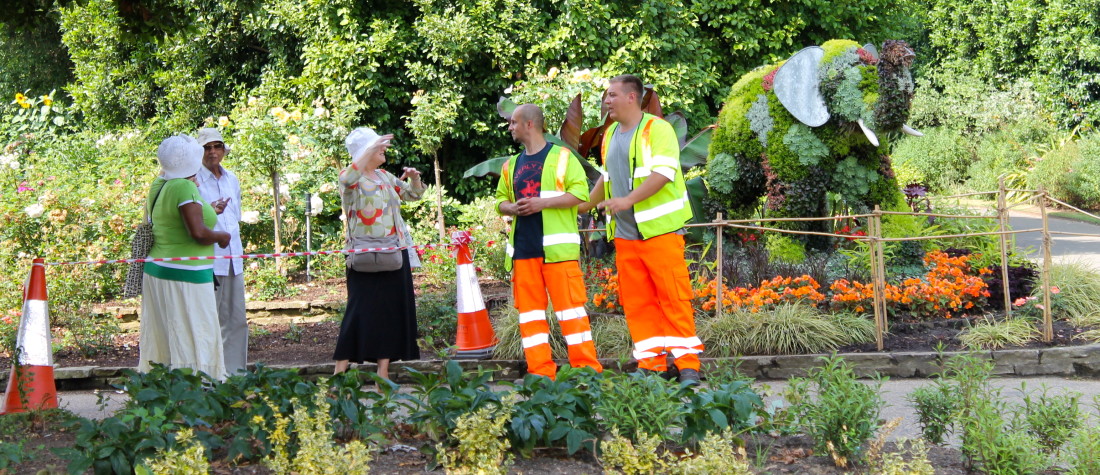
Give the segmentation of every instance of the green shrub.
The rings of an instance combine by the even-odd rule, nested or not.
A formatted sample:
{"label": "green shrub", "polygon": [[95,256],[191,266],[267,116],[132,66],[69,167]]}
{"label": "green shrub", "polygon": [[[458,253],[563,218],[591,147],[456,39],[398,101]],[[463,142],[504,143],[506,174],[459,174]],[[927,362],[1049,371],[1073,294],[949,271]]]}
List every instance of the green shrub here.
{"label": "green shrub", "polygon": [[1022,402],[1023,418],[1029,433],[1037,439],[1047,453],[1054,453],[1082,426],[1082,414],[1078,406],[1078,402],[1081,397],[1081,393],[1068,393],[1053,395],[1049,394],[1048,389],[1044,388],[1036,398],[1026,392]]}
{"label": "green shrub", "polygon": [[493,374],[489,371],[479,370],[469,373],[464,372],[456,361],[447,361],[443,374],[423,373],[411,368],[408,371],[415,384],[412,394],[412,406],[409,412],[408,421],[416,426],[419,432],[436,441],[442,440],[456,430],[458,418],[490,404],[499,405],[503,394],[492,390],[488,384]]}
{"label": "green shrub", "polygon": [[918,387],[907,396],[907,400],[913,404],[924,438],[929,442],[936,445],[942,444],[946,435],[951,431],[954,416],[958,409],[958,395],[954,393],[954,388],[943,379],[936,379],[932,384]]}
{"label": "green shrub", "polygon": [[879,426],[879,415],[885,403],[880,394],[881,380],[874,384],[864,384],[856,379],[855,375],[842,358],[835,356],[822,358],[823,366],[810,371],[808,378],[816,395],[812,399],[802,402],[803,406],[800,411],[804,418],[803,423],[806,433],[814,440],[816,452],[831,455],[835,464],[840,467],[847,467],[851,464],[863,463],[866,454],[864,445],[875,435]]}
{"label": "green shrub", "polygon": [[966,180],[966,171],[972,159],[971,151],[967,148],[967,141],[958,131],[941,127],[923,130],[924,137],[907,137],[897,142],[892,155],[893,162],[899,166],[912,171],[916,175],[904,177],[905,181],[924,184],[932,191],[939,192],[951,189]]}
{"label": "green shrub", "polygon": [[1076,130],[1052,138],[1049,143],[1043,145],[1031,159],[1031,168],[1027,175],[1028,189],[1037,189],[1041,186],[1054,197],[1075,205],[1081,205],[1080,201],[1071,191],[1073,174],[1066,172],[1075,170],[1083,160],[1080,147],[1075,140]]}
{"label": "green shrub", "polygon": [[258,300],[270,300],[276,298],[296,295],[301,289],[291,285],[289,278],[278,269],[274,261],[266,261],[254,267],[250,266],[249,270],[244,273],[246,285],[251,299]]}
{"label": "green shrub", "polygon": [[600,441],[601,463],[609,472],[627,475],[643,475],[661,472],[666,467],[657,450],[662,440],[660,436],[640,432],[634,435],[635,441],[620,434],[617,428],[612,427],[609,440]]}
{"label": "green shrub", "polygon": [[1089,475],[1100,473],[1100,459],[1096,456],[1100,451],[1100,427],[1091,426],[1081,428],[1069,438],[1064,447],[1063,458],[1068,466],[1066,473],[1072,475]]}
{"label": "green shrub", "polygon": [[985,473],[994,474],[1026,474],[1037,473],[1048,468],[1050,461],[1038,439],[1024,430],[1017,427],[1017,421],[1006,421],[1004,415],[1008,409],[997,390],[991,390],[972,401],[968,409],[959,417],[962,428],[962,452]]}
{"label": "green shrub", "polygon": [[709,385],[706,389],[702,389],[691,395],[687,405],[687,411],[682,438],[685,443],[705,439],[722,434],[728,431],[734,434],[739,434],[753,429],[766,414],[762,397],[752,387],[750,382],[742,380],[718,384],[708,378]]}
{"label": "green shrub", "polygon": [[1084,136],[1077,142],[1081,158],[1070,171],[1065,186],[1069,203],[1085,209],[1095,210],[1100,208],[1100,132],[1093,132]]}

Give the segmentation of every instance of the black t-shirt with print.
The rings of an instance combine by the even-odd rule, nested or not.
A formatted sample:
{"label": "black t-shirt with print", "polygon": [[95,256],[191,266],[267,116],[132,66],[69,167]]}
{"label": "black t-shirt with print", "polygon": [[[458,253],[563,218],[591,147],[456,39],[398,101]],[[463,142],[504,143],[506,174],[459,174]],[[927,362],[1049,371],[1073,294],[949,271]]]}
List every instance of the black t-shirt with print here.
{"label": "black t-shirt with print", "polygon": [[[527,155],[526,150],[520,154],[516,162],[513,177],[514,194],[517,201],[523,198],[540,196],[543,165],[552,144],[548,143],[540,151],[532,155]],[[515,222],[513,259],[520,259],[541,258],[545,256],[542,243],[543,229],[543,224],[540,212],[526,216],[517,216]]]}

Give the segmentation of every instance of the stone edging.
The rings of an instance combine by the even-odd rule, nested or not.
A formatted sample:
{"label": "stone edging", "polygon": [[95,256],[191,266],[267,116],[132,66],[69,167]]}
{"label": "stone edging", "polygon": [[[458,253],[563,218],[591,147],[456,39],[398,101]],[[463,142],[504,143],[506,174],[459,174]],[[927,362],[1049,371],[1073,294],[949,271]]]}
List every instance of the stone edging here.
{"label": "stone edging", "polygon": [[[994,376],[1070,376],[1096,378],[1100,376],[1100,344],[1069,347],[971,352],[942,352],[850,353],[841,355],[859,377],[867,378],[879,375],[895,378],[926,378],[938,374],[949,359],[969,354],[990,360],[994,363]],[[706,368],[721,364],[737,365],[741,373],[758,380],[783,380],[793,377],[805,376],[809,370],[820,365],[823,354],[806,355],[755,356],[703,359],[705,377]],[[110,389],[122,376],[123,367],[88,367],[55,368],[55,380],[59,390]],[[511,381],[522,377],[526,370],[526,362],[511,360],[485,360],[481,361],[459,361],[464,369],[484,368],[493,372],[495,380]],[[445,362],[438,360],[431,361],[395,362],[391,367],[391,376],[398,383],[410,382],[406,367],[422,372],[439,372]],[[334,365],[328,363],[302,366],[270,365],[274,368],[296,368],[301,375],[312,378],[330,375]],[[605,368],[622,371],[636,370],[636,363],[619,364],[618,360],[602,360]],[[6,381],[8,375],[4,374],[0,382]],[[374,366],[369,364],[363,367],[369,369]]]}

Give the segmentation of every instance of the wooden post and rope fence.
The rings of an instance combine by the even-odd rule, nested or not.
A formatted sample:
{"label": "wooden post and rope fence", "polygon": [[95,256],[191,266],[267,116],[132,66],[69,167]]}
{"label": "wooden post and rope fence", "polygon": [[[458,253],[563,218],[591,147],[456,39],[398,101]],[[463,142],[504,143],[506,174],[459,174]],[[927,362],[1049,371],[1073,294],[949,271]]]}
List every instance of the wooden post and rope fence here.
{"label": "wooden post and rope fence", "polygon": [[[947,214],[943,213],[883,211],[876,205],[872,213],[825,217],[725,219],[720,212],[712,223],[687,224],[687,227],[716,227],[716,264],[715,280],[716,316],[723,316],[724,280],[724,227],[789,234],[833,237],[867,242],[870,255],[870,273],[872,280],[872,301],[876,346],[879,351],[885,350],[884,336],[888,329],[887,280],[885,261],[885,243],[985,236],[998,236],[1003,299],[1002,304],[1006,319],[1011,317],[1012,303],[1010,292],[1008,249],[1010,237],[1014,245],[1016,234],[1039,232],[1042,237],[1042,267],[1040,275],[1040,285],[1043,290],[1043,316],[1041,340],[1048,343],[1053,340],[1051,305],[1051,248],[1054,235],[1100,237],[1096,234],[1061,232],[1050,231],[1046,205],[1050,201],[1093,217],[1100,218],[1049,196],[1042,186],[1037,190],[1019,190],[1006,188],[1002,178],[996,191],[975,192],[936,198],[936,200],[996,194],[996,215]],[[882,225],[882,217],[890,215],[953,219],[996,219],[996,231],[924,236],[885,237]],[[770,222],[802,222],[851,220],[867,219],[867,236],[856,236],[826,232],[794,230],[764,226],[757,223]],[[1033,194],[1041,213],[1041,228],[1010,230],[1008,212],[1013,206],[1009,206],[1007,198],[1010,192]],[[581,232],[598,232],[604,229],[586,229]]]}

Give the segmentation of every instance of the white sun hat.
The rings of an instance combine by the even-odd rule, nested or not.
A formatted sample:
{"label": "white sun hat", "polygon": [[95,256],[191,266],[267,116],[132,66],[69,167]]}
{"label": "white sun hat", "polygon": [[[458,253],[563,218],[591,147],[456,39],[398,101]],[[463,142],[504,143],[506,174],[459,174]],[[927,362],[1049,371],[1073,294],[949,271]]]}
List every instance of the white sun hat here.
{"label": "white sun hat", "polygon": [[204,146],[212,142],[222,142],[226,152],[230,152],[230,146],[224,141],[220,132],[214,128],[203,128],[198,131],[197,139],[200,146]]}
{"label": "white sun hat", "polygon": [[380,136],[372,129],[368,127],[359,127],[350,132],[345,140],[345,144],[348,152],[351,157],[352,161],[356,161],[372,146],[379,140]]}
{"label": "white sun hat", "polygon": [[184,134],[179,134],[165,139],[160,143],[157,153],[157,157],[163,171],[162,176],[166,179],[185,178],[195,175],[202,166],[203,148],[194,138]]}

